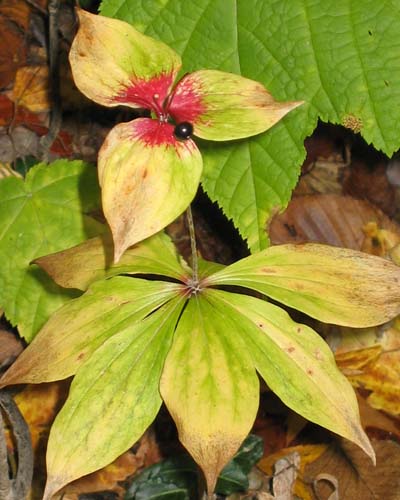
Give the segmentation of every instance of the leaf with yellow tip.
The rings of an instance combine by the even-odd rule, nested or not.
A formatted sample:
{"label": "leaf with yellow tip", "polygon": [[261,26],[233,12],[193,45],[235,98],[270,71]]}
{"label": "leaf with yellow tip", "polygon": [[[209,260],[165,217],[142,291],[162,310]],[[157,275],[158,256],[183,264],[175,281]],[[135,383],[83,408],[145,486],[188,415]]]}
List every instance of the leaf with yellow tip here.
{"label": "leaf with yellow tip", "polygon": [[35,259],[34,262],[47,272],[56,283],[63,287],[86,290],[91,283],[98,280],[120,274],[150,274],[168,276],[180,280],[191,271],[182,258],[178,256],[175,246],[165,233],[161,232],[128,249],[117,264],[113,262],[114,249],[111,234],[107,233],[95,238],[90,239],[81,244],[66,250]]}
{"label": "leaf with yellow tip", "polygon": [[133,324],[106,341],[79,370],[71,386],[70,394],[66,403],[58,415],[51,429],[47,451],[47,468],[48,476],[44,499],[49,500],[55,492],[74,479],[90,473],[110,463],[134,444],[141,436],[154,419],[162,402],[158,388],[160,375],[180,311],[184,302],[180,296],[162,307],[143,321]]}
{"label": "leaf with yellow tip", "polygon": [[253,289],[324,322],[361,328],[384,323],[400,313],[400,267],[387,260],[353,250],[318,244],[306,244],[292,245],[288,244],[270,247],[266,250],[256,253],[225,268],[206,279],[206,286],[223,285],[233,285]]}
{"label": "leaf with yellow tip", "polygon": [[93,101],[106,106],[116,106],[122,104],[138,108],[151,108],[155,105],[162,104],[168,94],[177,73],[181,66],[181,59],[173,50],[163,43],[144,35],[125,22],[97,15],[78,9],[77,12],[80,24],[78,32],[72,44],[69,57],[74,80],[80,91]]}
{"label": "leaf with yellow tip", "polygon": [[125,250],[132,245],[157,233],[182,213],[193,199],[197,191],[202,171],[202,160],[200,152],[192,140],[179,141],[173,136],[174,127],[170,124],[146,118],[141,118],[128,123],[120,124],[113,128],[107,137],[99,153],[99,179],[102,190],[103,211],[112,231],[115,249],[114,260],[118,261]]}
{"label": "leaf with yellow tip", "polygon": [[239,336],[235,335],[236,326],[228,314],[222,313],[207,301],[207,290],[198,295],[191,297],[183,313],[176,330],[173,343],[165,363],[160,385],[161,394],[178,428],[179,439],[205,473],[209,494],[213,491],[218,476],[221,470],[236,452],[249,432],[254,421],[258,407],[259,391],[258,379],[245,343]]}
{"label": "leaf with yellow tip", "polygon": [[176,122],[189,122],[193,124],[195,135],[203,139],[218,141],[234,140],[253,136],[269,129],[289,112],[303,103],[302,101],[286,102],[277,102],[262,84],[235,74],[214,70],[201,70],[186,75],[177,85],[172,94],[169,110]]}
{"label": "leaf with yellow tip", "polygon": [[361,426],[356,396],[350,384],[337,367],[331,349],[316,332],[306,325],[295,323],[284,310],[265,301],[249,296],[217,290],[208,290],[207,294],[209,298],[218,309],[231,318],[235,325],[239,335],[243,337],[257,370],[270,388],[289,407],[307,419],[320,425],[356,443],[375,461],[375,455],[371,445]]}
{"label": "leaf with yellow tip", "polygon": [[13,384],[28,383],[40,383],[58,380],[74,375],[80,366],[90,357],[92,353],[108,339],[129,325],[138,322],[163,304],[180,293],[180,285],[165,282],[151,281],[120,276],[94,283],[84,295],[69,302],[54,313],[27,348],[21,354],[0,380],[0,387]]}

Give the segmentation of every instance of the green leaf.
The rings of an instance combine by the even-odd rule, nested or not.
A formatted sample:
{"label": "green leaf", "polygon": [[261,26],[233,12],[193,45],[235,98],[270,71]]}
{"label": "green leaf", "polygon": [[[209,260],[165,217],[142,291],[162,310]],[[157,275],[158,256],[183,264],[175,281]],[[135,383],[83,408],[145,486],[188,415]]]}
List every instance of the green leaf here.
{"label": "green leaf", "polygon": [[248,433],[254,421],[258,407],[258,380],[246,346],[242,339],[235,335],[236,326],[229,316],[222,313],[212,306],[202,294],[191,297],[183,313],[174,336],[173,344],[166,360],[160,386],[162,397],[178,428],[179,439],[202,469],[206,478],[209,492],[213,492],[219,472],[233,456]]}
{"label": "green leaf", "polygon": [[292,245],[288,244],[271,247],[266,250],[252,255],[233,264],[204,279],[204,286],[231,285],[253,289],[324,322],[353,327],[366,327],[384,323],[400,313],[400,267],[385,259],[353,250],[318,244],[308,244]]}
{"label": "green leaf", "polygon": [[[125,500],[146,500],[153,499],[190,500],[196,496],[198,479],[198,469],[192,458],[188,455],[181,455],[169,458],[147,468],[134,479],[127,489]],[[248,487],[247,475],[251,469],[263,456],[263,440],[259,436],[249,435],[245,440],[237,453],[222,471],[218,479],[215,491],[221,495],[228,495],[236,491],[245,491]]]}
{"label": "green leaf", "polygon": [[218,202],[228,217],[232,218],[253,251],[266,247],[265,224],[273,211],[285,207],[297,180],[300,165],[304,158],[303,141],[314,129],[318,119],[347,126],[360,131],[365,140],[390,155],[400,147],[400,138],[397,125],[400,120],[400,38],[400,6],[394,1],[358,0],[223,0],[187,2],[182,6],[181,0],[158,1],[153,0],[102,0],[101,14],[129,21],[138,29],[169,44],[182,56],[183,68],[186,72],[207,68],[233,72],[261,82],[280,101],[304,100],[308,103],[291,113],[268,132],[249,140],[216,146],[210,144],[202,148],[204,160],[203,185],[210,197]]}
{"label": "green leaf", "polygon": [[106,233],[98,237],[90,239],[75,247],[40,258],[34,261],[47,272],[56,283],[63,287],[86,290],[91,283],[98,280],[120,274],[150,274],[167,276],[180,280],[192,272],[184,261],[178,254],[174,245],[165,233],[161,232],[128,249],[117,264],[113,262],[113,255],[114,251],[111,233]]}
{"label": "green leaf", "polygon": [[54,313],[29,346],[22,353],[0,380],[0,386],[23,383],[37,383],[48,382],[65,378],[75,374],[78,368],[90,357],[92,353],[108,339],[129,325],[141,320],[164,303],[179,294],[180,286],[176,284],[124,277],[114,277],[108,280],[94,283],[84,295],[66,304]]}
{"label": "green leaf", "polygon": [[259,436],[252,434],[250,434],[245,440],[242,444],[239,450],[233,459],[234,462],[238,464],[241,469],[246,475],[250,473],[252,467],[263,457],[264,451],[264,443],[263,439]]}
{"label": "green leaf", "polygon": [[147,468],[133,480],[127,489],[125,500],[147,500],[154,499],[189,500],[196,495],[198,479],[197,480],[198,470],[196,464],[189,455],[179,455],[162,461]]}
{"label": "green leaf", "polygon": [[29,341],[43,324],[50,314],[63,303],[71,299],[71,294],[51,284],[47,276],[35,266],[29,266],[30,262],[37,257],[69,247],[101,232],[104,227],[86,214],[99,206],[99,193],[96,172],[94,168],[79,161],[70,162],[65,160],[59,160],[48,166],[41,163],[29,170],[25,180],[13,177],[0,180],[0,256],[2,264],[0,271],[0,304],[11,324],[19,326],[21,334]]}
{"label": "green leaf", "polygon": [[335,432],[358,444],[374,460],[374,451],[361,426],[356,396],[350,384],[336,366],[333,354],[321,337],[308,326],[295,323],[284,310],[267,302],[249,296],[209,289],[206,293],[209,300],[213,303],[214,307],[230,317],[243,337],[252,356],[257,370],[274,393],[278,395],[286,405],[307,419]]}
{"label": "green leaf", "polygon": [[140,437],[156,416],[162,401],[158,389],[163,364],[170,345],[175,326],[184,302],[183,297],[178,297],[162,307],[141,322],[132,324],[109,339],[95,351],[88,361],[79,370],[73,381],[68,399],[52,426],[47,449],[47,466],[48,478],[44,498],[48,500],[64,485],[77,478],[92,472],[110,463],[135,443]]}

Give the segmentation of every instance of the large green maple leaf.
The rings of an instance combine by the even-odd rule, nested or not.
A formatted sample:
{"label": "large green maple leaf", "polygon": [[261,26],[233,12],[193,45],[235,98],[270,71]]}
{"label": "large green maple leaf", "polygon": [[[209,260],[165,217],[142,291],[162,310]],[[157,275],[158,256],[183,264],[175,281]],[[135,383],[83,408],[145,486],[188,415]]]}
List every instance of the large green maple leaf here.
{"label": "large green maple leaf", "polygon": [[267,246],[266,222],[274,212],[286,206],[297,180],[305,154],[303,146],[304,138],[312,133],[318,120],[344,125],[360,132],[367,142],[389,155],[400,147],[400,138],[397,125],[400,119],[400,5],[394,1],[358,0],[224,0],[185,2],[178,0],[102,0],[101,13],[128,21],[138,29],[167,43],[182,56],[184,71],[191,71],[202,68],[211,68],[238,73],[263,83],[276,99],[284,101],[306,101],[304,105],[287,116],[269,131],[249,140],[218,144],[201,144],[204,159],[203,186],[211,198],[219,203],[227,216],[232,219],[253,252]]}
{"label": "large green maple leaf", "polygon": [[99,190],[94,167],[79,161],[59,160],[50,165],[40,164],[31,169],[24,180],[16,177],[8,177],[0,180],[0,307],[4,309],[6,316],[11,323],[18,326],[21,334],[29,342],[52,313],[66,301],[77,295],[76,291],[68,291],[59,287],[38,267],[30,264],[33,259],[77,244],[103,231],[104,226],[90,216],[89,212],[99,207]]}

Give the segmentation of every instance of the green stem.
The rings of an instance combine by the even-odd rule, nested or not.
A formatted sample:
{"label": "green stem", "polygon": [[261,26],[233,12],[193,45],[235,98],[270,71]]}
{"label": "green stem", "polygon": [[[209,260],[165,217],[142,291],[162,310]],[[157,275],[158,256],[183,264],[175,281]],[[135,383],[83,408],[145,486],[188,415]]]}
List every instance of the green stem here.
{"label": "green stem", "polygon": [[192,258],[193,283],[194,287],[198,285],[198,259],[196,241],[194,225],[192,212],[190,204],[186,211],[189,232],[190,238]]}

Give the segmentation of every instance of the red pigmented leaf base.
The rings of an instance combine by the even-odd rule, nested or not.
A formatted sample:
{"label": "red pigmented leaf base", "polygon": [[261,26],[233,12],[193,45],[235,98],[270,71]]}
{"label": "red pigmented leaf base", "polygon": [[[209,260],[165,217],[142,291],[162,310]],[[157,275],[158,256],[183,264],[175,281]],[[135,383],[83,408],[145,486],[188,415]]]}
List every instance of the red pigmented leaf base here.
{"label": "red pigmented leaf base", "polygon": [[198,119],[206,110],[206,106],[203,100],[200,85],[196,89],[193,84],[193,80],[186,77],[184,77],[178,84],[173,92],[170,99],[170,103],[168,109],[169,114],[172,116],[176,123],[187,122],[195,124]]}
{"label": "red pigmented leaf base", "polygon": [[115,102],[123,104],[131,104],[148,109],[151,109],[159,118],[165,115],[164,106],[167,97],[173,82],[173,75],[164,73],[149,80],[140,79],[133,82],[131,86],[127,88],[114,99]]}

